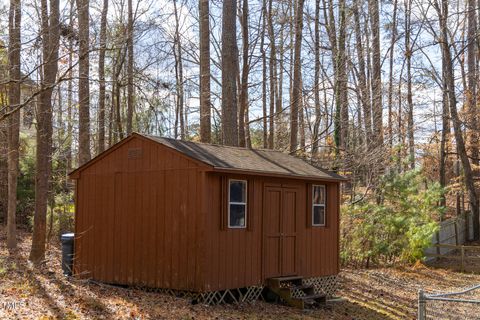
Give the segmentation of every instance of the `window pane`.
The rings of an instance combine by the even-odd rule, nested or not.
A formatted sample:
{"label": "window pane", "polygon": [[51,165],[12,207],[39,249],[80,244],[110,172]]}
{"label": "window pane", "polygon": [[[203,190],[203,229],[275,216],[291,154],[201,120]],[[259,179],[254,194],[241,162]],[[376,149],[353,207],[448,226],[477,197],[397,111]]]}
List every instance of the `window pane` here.
{"label": "window pane", "polygon": [[230,202],[239,202],[246,203],[246,182],[244,181],[230,181]]}
{"label": "window pane", "polygon": [[245,225],[245,209],[246,205],[240,204],[230,204],[230,227],[244,227]]}
{"label": "window pane", "polygon": [[316,225],[325,225],[325,207],[321,206],[314,206],[313,209],[313,224]]}
{"label": "window pane", "polygon": [[325,187],[323,186],[314,186],[313,189],[313,204],[325,204]]}

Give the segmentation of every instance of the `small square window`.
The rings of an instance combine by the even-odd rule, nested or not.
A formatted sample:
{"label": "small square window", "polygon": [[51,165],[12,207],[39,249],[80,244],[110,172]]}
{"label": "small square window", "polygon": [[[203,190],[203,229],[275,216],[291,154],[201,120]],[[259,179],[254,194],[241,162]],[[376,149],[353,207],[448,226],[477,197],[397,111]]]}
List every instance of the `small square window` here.
{"label": "small square window", "polygon": [[312,226],[326,226],[326,198],[325,185],[313,185],[312,188]]}
{"label": "small square window", "polygon": [[228,215],[228,228],[246,228],[247,210],[247,181],[243,180],[229,180],[229,192]]}

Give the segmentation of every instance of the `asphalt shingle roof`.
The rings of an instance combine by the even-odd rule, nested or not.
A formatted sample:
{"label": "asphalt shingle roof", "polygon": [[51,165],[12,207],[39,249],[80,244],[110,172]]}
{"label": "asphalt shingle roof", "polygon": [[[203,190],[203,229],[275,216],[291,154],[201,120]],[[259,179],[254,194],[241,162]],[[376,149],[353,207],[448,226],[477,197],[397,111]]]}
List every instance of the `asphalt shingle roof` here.
{"label": "asphalt shingle roof", "polygon": [[148,138],[180,152],[191,158],[195,159],[219,169],[250,171],[257,173],[267,173],[294,176],[302,176],[312,178],[335,180],[344,180],[345,178],[337,174],[314,166],[300,158],[279,151],[260,149],[252,149],[217,145],[193,142],[153,136],[143,135]]}

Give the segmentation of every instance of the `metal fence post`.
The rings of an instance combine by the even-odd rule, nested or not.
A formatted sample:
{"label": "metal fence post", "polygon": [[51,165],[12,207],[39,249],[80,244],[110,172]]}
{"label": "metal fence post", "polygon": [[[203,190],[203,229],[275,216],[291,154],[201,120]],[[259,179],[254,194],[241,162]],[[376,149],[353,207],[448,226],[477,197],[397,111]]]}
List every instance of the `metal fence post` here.
{"label": "metal fence post", "polygon": [[426,320],[426,302],[425,295],[422,289],[421,288],[418,292],[418,320]]}

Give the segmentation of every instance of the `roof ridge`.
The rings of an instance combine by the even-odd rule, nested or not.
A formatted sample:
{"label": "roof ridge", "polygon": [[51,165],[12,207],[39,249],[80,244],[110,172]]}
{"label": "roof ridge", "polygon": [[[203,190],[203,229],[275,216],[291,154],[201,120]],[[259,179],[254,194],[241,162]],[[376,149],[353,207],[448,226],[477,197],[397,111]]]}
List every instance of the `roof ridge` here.
{"label": "roof ridge", "polygon": [[148,134],[139,134],[141,135],[153,138],[164,139],[171,140],[179,142],[191,143],[195,144],[211,146],[216,146],[224,148],[228,148],[245,150],[258,151],[276,152],[286,154],[290,154],[288,153],[283,152],[285,151],[271,149],[259,148],[252,148],[236,146],[223,145],[219,144],[202,142],[198,141],[185,140],[177,139],[169,137],[150,135]]}

